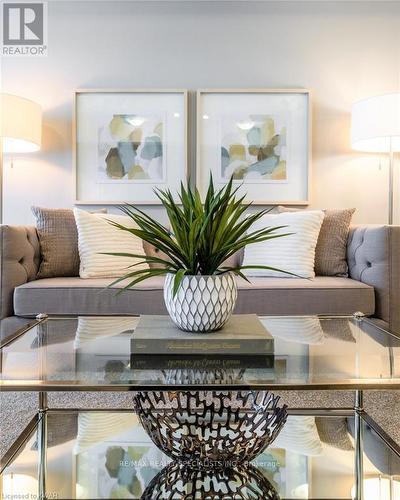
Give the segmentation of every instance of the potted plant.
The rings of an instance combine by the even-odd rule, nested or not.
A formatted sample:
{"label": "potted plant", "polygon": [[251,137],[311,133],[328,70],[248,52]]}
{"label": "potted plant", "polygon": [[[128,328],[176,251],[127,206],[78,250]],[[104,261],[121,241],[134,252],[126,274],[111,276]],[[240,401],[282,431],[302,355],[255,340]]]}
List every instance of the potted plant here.
{"label": "potted plant", "polygon": [[159,250],[160,254],[156,257],[123,253],[111,253],[116,256],[142,258],[141,263],[162,266],[130,271],[110,284],[110,287],[126,279],[130,281],[121,291],[153,276],[167,275],[164,286],[164,298],[167,309],[174,323],[182,330],[196,332],[206,332],[220,329],[231,315],[237,299],[237,288],[235,275],[249,281],[242,271],[249,268],[256,268],[280,270],[266,266],[231,266],[227,260],[247,245],[271,239],[285,236],[290,233],[276,233],[285,226],[269,227],[261,230],[251,231],[251,226],[269,210],[263,210],[243,216],[251,204],[243,204],[244,197],[236,197],[238,188],[233,188],[232,178],[222,190],[215,191],[211,176],[207,193],[203,204],[198,189],[181,186],[178,203],[174,199],[170,190],[156,190],[157,195],[166,211],[170,225],[169,229],[138,208],[129,204],[120,206],[120,210],[136,222],[137,228],[129,227],[110,221],[115,227],[138,236]]}

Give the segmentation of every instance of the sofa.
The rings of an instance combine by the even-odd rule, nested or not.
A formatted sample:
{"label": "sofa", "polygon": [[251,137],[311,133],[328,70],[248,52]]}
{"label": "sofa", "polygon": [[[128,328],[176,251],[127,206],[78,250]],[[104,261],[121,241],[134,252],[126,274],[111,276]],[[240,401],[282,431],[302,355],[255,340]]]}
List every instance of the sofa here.
{"label": "sofa", "polygon": [[[318,276],[314,279],[253,277],[250,284],[238,278],[239,294],[236,309],[236,313],[256,313],[262,315],[298,315],[309,314],[332,315],[348,315],[358,311],[375,318],[384,326],[400,334],[400,226],[370,225],[351,227],[348,240],[347,255],[349,277],[336,277]],[[106,288],[113,279],[82,279],[78,277],[60,277],[36,279],[41,257],[38,236],[34,227],[2,225],[0,229],[1,263],[0,275],[1,319],[12,317],[33,317],[40,313],[55,315],[111,315],[166,314],[163,299],[163,278],[152,278],[121,294],[116,293],[118,287]]]}

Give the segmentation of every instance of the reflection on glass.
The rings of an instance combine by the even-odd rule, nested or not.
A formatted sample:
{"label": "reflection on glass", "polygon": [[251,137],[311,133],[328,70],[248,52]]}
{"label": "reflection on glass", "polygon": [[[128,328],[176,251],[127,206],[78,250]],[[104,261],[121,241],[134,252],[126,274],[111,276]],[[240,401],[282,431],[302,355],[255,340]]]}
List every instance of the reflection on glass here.
{"label": "reflection on glass", "polygon": [[[363,481],[364,499],[362,500],[395,500],[400,499],[400,478],[396,479],[391,476],[387,477],[380,475],[376,477],[372,477],[368,478]],[[352,494],[352,498],[355,499],[355,487],[354,485],[351,492]]]}
{"label": "reflection on glass", "polygon": [[256,357],[252,356],[233,360],[219,354],[208,363],[184,360],[160,359],[142,360],[143,356],[131,356],[131,341],[138,321],[138,317],[101,317],[51,318],[18,338],[3,349],[1,355],[2,385],[12,381],[13,385],[27,381],[47,380],[54,382],[101,386],[114,384],[136,386],[141,384],[162,386],[205,383],[210,384],[264,385],[270,387],[276,384],[294,385],[329,384],[335,385],[356,379],[375,384],[398,380],[400,363],[400,341],[365,321],[358,321],[352,318],[319,318],[315,316],[302,317],[264,317],[260,319],[274,337],[274,355]]}
{"label": "reflection on glass", "polygon": [[11,500],[37,498],[38,492],[38,482],[36,478],[26,474],[17,474],[12,472],[8,474],[5,474],[2,478],[2,494],[1,498]]}
{"label": "reflection on glass", "polygon": [[[47,473],[46,484],[47,494],[59,499],[140,498],[155,478],[161,476],[174,468],[166,469],[172,462],[165,454],[156,447],[141,425],[137,416],[132,412],[66,412],[48,413]],[[245,470],[232,469],[231,474],[236,474],[236,485],[244,485],[246,476],[249,481],[246,488],[255,480],[259,488],[286,499],[349,499],[355,482],[353,436],[354,418],[345,416],[313,416],[289,415],[287,428],[283,430],[271,447],[267,448],[251,462],[252,467]],[[397,500],[400,481],[400,459],[365,422],[363,426],[364,448],[365,500]],[[38,457],[36,432],[24,445],[3,473],[3,491],[10,491],[11,477],[20,479],[26,491],[30,488],[37,488],[37,469]],[[219,483],[215,479],[212,487],[224,482],[220,472]],[[388,496],[389,492],[388,485],[392,488],[392,497]]]}

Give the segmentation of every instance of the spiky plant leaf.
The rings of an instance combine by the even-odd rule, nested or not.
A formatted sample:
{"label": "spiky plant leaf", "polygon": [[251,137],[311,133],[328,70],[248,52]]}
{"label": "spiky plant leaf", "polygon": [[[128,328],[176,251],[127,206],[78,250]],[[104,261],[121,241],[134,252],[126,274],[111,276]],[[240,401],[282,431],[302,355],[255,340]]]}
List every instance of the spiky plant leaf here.
{"label": "spiky plant leaf", "polygon": [[251,268],[279,271],[289,275],[294,273],[266,266],[240,266],[236,267],[222,266],[225,261],[247,245],[253,244],[290,235],[291,233],[279,232],[287,226],[267,227],[252,231],[253,226],[269,209],[263,210],[245,215],[252,203],[244,203],[245,196],[236,197],[240,185],[234,188],[232,177],[222,190],[216,190],[211,176],[208,188],[203,204],[199,192],[196,188],[186,187],[181,183],[177,202],[170,190],[154,190],[162,204],[168,217],[170,228],[166,227],[132,204],[121,205],[120,210],[134,221],[136,227],[127,227],[110,220],[111,224],[120,230],[126,231],[142,239],[152,245],[165,255],[165,257],[155,257],[124,253],[107,253],[110,255],[137,258],[142,259],[130,267],[145,263],[150,264],[157,264],[164,267],[142,269],[130,272],[114,281],[110,286],[126,280],[130,280],[121,291],[153,276],[160,276],[169,273],[175,274],[173,289],[173,294],[176,294],[185,275],[210,275],[231,272],[249,281],[242,271]]}

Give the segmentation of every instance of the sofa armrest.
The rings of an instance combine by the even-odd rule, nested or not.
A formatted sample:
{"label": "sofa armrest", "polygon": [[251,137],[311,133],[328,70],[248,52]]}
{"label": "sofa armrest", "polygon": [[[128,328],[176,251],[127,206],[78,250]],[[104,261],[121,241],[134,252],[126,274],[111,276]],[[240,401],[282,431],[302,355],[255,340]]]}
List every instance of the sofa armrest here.
{"label": "sofa armrest", "polygon": [[0,247],[1,253],[0,276],[0,319],[13,315],[13,297],[15,287],[27,282],[35,279],[37,274],[40,261],[40,246],[36,230],[36,228],[29,226],[14,226],[2,225],[0,228]]}
{"label": "sofa armrest", "polygon": [[375,291],[376,305],[375,316],[384,321],[393,332],[400,333],[400,226],[376,225],[356,226],[350,229],[347,250],[347,257],[350,277],[374,287]]}

